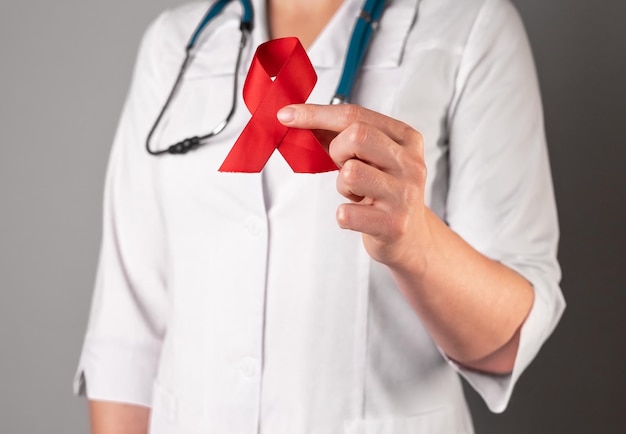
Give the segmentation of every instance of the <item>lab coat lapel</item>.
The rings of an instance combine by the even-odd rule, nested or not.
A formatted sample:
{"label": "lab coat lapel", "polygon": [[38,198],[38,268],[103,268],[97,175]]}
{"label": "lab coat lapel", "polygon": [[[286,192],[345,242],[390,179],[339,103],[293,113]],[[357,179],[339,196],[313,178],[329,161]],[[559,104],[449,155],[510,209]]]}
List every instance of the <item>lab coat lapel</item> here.
{"label": "lab coat lapel", "polygon": [[[401,62],[408,34],[416,20],[420,0],[390,0],[387,4],[378,27],[373,36],[372,42],[364,60],[363,69],[372,68],[386,68],[398,66]],[[312,62],[316,69],[327,68],[335,68],[339,65],[343,66],[355,22],[363,4],[363,0],[346,0],[311,47],[309,53]],[[347,21],[350,25],[346,26]]]}

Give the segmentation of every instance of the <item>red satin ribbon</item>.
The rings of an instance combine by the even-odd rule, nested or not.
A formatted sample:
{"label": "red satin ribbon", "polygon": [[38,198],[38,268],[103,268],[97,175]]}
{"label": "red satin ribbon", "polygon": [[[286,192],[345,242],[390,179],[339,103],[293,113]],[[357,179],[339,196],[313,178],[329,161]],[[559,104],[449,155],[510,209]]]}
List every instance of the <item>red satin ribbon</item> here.
{"label": "red satin ribbon", "polygon": [[305,102],[317,81],[316,73],[303,47],[297,38],[291,37],[269,41],[259,46],[255,54],[243,88],[243,98],[252,116],[220,168],[220,172],[260,172],[275,149],[279,151],[293,170],[298,173],[317,173],[335,170],[338,168],[310,130],[292,129],[281,124],[276,117],[277,111],[285,105]]}

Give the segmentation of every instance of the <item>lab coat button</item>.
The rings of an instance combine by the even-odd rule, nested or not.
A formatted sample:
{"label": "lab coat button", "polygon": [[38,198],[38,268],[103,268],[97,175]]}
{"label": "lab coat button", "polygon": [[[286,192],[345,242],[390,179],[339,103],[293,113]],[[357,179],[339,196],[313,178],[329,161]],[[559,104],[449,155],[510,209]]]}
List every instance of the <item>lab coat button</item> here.
{"label": "lab coat button", "polygon": [[261,220],[255,217],[252,217],[247,220],[245,225],[248,231],[252,236],[257,237],[261,235],[263,228],[262,230],[262,225]]}
{"label": "lab coat button", "polygon": [[239,366],[239,370],[242,377],[247,378],[252,378],[256,376],[257,372],[257,365],[256,361],[252,358],[247,357],[247,358],[242,359]]}

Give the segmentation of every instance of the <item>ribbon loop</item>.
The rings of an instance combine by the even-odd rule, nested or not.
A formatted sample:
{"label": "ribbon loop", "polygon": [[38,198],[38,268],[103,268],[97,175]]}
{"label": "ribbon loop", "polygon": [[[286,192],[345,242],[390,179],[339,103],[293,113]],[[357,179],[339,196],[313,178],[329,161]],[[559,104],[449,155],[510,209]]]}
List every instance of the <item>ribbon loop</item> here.
{"label": "ribbon loop", "polygon": [[252,173],[261,171],[276,148],[296,173],[318,173],[336,170],[337,167],[311,131],[302,129],[292,129],[281,124],[276,117],[278,110],[287,105],[305,102],[313,89],[317,80],[315,71],[303,47],[297,38],[292,37],[273,40],[260,45],[257,49],[243,87],[243,99],[252,116],[218,171],[225,172],[245,172]]}

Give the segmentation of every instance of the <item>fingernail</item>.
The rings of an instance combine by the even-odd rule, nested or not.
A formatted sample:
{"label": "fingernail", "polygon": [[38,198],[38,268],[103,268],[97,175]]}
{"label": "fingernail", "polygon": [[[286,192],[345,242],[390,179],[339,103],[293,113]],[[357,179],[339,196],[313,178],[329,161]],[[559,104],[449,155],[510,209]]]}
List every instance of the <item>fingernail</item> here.
{"label": "fingernail", "polygon": [[283,123],[289,123],[295,120],[295,109],[291,107],[285,107],[278,111],[277,116],[278,120]]}

